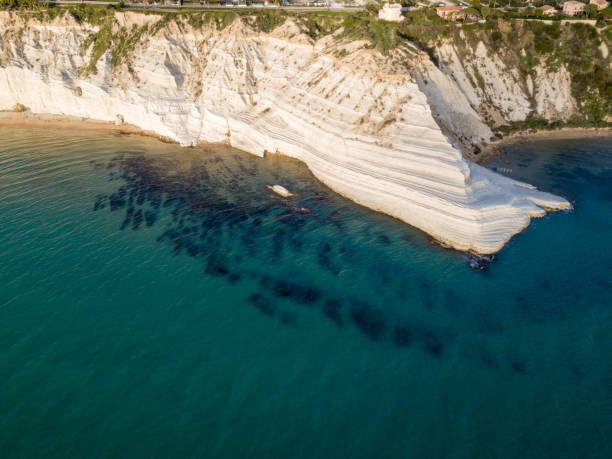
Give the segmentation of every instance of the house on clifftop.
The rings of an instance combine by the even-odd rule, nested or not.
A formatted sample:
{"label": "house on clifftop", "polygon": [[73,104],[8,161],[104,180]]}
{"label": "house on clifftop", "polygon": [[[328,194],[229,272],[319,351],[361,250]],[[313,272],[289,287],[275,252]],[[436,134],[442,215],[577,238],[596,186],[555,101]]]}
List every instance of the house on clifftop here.
{"label": "house on clifftop", "polygon": [[403,20],[403,16],[401,12],[401,4],[393,4],[385,3],[383,7],[379,10],[378,15],[378,19],[395,22],[399,22]]}
{"label": "house on clifftop", "polygon": [[553,6],[549,5],[544,5],[537,9],[541,10],[543,15],[546,16],[551,16],[556,14],[558,12],[557,11]]}
{"label": "house on clifftop", "polygon": [[585,3],[580,2],[576,1],[566,1],[563,5],[563,13],[569,16],[574,16],[585,12]]}
{"label": "house on clifftop", "polygon": [[459,12],[465,7],[457,6],[443,6],[441,7],[437,7],[436,10],[437,15],[446,20],[454,20],[458,18]]}
{"label": "house on clifftop", "polygon": [[607,0],[590,0],[590,4],[596,5],[598,10],[602,10],[608,7],[609,3]]}

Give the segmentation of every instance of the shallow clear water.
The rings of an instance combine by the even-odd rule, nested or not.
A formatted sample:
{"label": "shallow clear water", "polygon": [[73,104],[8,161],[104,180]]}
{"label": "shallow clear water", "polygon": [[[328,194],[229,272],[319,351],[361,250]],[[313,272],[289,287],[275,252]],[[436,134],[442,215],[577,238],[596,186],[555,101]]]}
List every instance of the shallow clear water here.
{"label": "shallow clear water", "polygon": [[[570,198],[576,209],[541,218],[512,240],[486,272],[470,269],[465,255],[441,248],[417,230],[337,196],[315,180],[301,163],[277,157],[261,159],[228,148],[186,149],[140,137],[0,128],[0,457],[116,456],[129,457],[611,457],[612,449],[612,146],[605,140],[539,142],[510,146],[488,166]],[[264,187],[278,182],[297,195],[285,200]]]}

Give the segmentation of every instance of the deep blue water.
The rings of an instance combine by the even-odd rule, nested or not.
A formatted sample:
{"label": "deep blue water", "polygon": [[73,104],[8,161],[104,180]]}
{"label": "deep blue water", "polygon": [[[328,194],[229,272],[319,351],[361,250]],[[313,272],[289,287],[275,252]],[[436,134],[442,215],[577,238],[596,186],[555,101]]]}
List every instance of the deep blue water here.
{"label": "deep blue water", "polygon": [[[538,219],[503,250],[486,272],[470,269],[466,255],[441,248],[427,236],[395,220],[358,206],[320,185],[302,164],[279,157],[260,159],[225,147],[186,149],[140,137],[0,128],[0,457],[279,457],[288,458],[339,457],[612,457],[612,146],[608,140],[542,141],[509,146],[488,165],[572,200],[575,209]],[[297,194],[285,200],[264,187],[278,182]]]}

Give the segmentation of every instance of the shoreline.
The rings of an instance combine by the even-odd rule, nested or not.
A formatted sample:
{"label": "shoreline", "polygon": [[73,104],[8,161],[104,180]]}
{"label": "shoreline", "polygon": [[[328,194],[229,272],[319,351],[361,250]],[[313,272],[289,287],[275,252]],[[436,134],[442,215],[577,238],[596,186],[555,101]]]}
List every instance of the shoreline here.
{"label": "shoreline", "polygon": [[[40,114],[27,111],[0,111],[0,127],[13,127],[19,129],[34,129],[61,130],[79,132],[87,131],[134,135],[155,139],[164,143],[179,145],[175,140],[160,135],[152,131],[147,131],[137,126],[127,123],[118,124],[111,121],[104,121],[66,115],[46,114]],[[592,137],[612,137],[612,129],[607,128],[577,129],[572,128],[553,131],[542,131],[534,133],[517,133],[498,140],[488,145],[483,156],[474,162],[481,165],[496,155],[500,146],[515,142],[530,140],[535,138],[548,139]],[[337,193],[368,209],[388,215],[401,221],[429,235],[442,247],[456,251],[470,253],[484,256],[496,253],[504,247],[512,237],[521,232],[529,225],[530,219],[521,230],[508,236],[503,242],[499,248],[493,251],[483,251],[472,248],[460,248],[448,240],[411,224],[399,217],[374,207],[364,204],[343,192],[332,187],[310,170],[318,180]],[[200,142],[196,147],[219,145],[215,143]],[[549,210],[556,210],[552,206]]]}
{"label": "shoreline", "polygon": [[[54,130],[98,132],[115,133],[121,135],[134,135],[151,138],[167,144],[181,145],[178,141],[149,130],[145,130],[135,125],[128,123],[117,124],[111,121],[105,121],[82,117],[75,117],[68,115],[47,114],[41,113],[34,113],[28,110],[23,112],[8,110],[4,111],[0,110],[0,127],[13,127],[19,129],[43,129]],[[223,145],[228,146],[230,144],[223,142],[201,142],[196,145],[191,147],[183,146],[180,148],[192,148]]]}
{"label": "shoreline", "polygon": [[576,139],[603,138],[612,137],[612,128],[608,127],[600,128],[594,127],[590,128],[586,127],[563,127],[563,128],[551,130],[537,130],[533,132],[522,131],[511,134],[488,144],[483,148],[483,152],[474,162],[480,165],[484,166],[487,162],[498,154],[501,147],[512,144],[540,140],[557,140]]}
{"label": "shoreline", "polygon": [[[45,114],[33,113],[29,111],[17,111],[8,110],[0,112],[0,127],[58,129],[67,130],[115,132],[121,134],[146,136],[154,138],[165,143],[179,144],[174,140],[160,135],[153,131],[147,131],[137,126],[127,123],[117,124],[111,121],[104,121],[81,117],[74,117],[67,115]],[[499,148],[510,144],[538,140],[556,140],[590,138],[612,138],[612,128],[565,127],[560,129],[550,130],[538,130],[534,132],[520,131],[509,135],[485,145],[481,154],[477,157],[472,156],[472,161],[477,164],[483,165],[498,154]],[[209,145],[205,141],[197,145]]]}
{"label": "shoreline", "polygon": [[166,138],[152,131],[146,131],[137,126],[127,123],[117,124],[111,121],[96,120],[88,118],[74,117],[66,115],[44,114],[39,114],[28,111],[19,112],[15,111],[0,111],[0,127],[5,127],[62,130],[87,131],[112,132],[129,135],[137,135],[155,138],[166,143],[176,143],[174,140]]}

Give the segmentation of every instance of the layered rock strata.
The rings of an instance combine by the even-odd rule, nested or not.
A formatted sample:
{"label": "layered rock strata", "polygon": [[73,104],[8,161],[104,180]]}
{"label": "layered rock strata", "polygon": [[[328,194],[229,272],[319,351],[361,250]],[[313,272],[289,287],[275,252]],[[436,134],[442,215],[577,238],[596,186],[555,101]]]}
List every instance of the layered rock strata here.
{"label": "layered rock strata", "polygon": [[[432,97],[439,117],[453,98],[438,91],[425,94],[413,72],[398,70],[379,54],[356,43],[345,43],[349,57],[338,60],[331,52],[333,36],[314,42],[301,34],[291,20],[271,34],[255,33],[239,20],[220,32],[213,28],[198,30],[172,23],[141,40],[123,64],[114,67],[111,52],[105,52],[95,65],[95,73],[85,73],[94,49],[86,41],[98,28],[76,23],[67,16],[48,24],[24,20],[0,12],[0,111],[21,104],[36,112],[129,123],[189,146],[204,142],[225,142],[253,154],[281,153],[304,161],[316,177],[338,192],[360,204],[391,215],[426,232],[452,248],[492,254],[529,224],[530,218],[544,215],[545,210],[570,208],[567,200],[504,177],[466,160],[446,136],[432,114]],[[117,13],[115,27],[139,27],[160,20],[158,16]],[[490,133],[466,101],[457,96],[455,106],[468,117],[464,123],[475,126],[476,135],[484,137]],[[459,124],[462,118],[456,114],[450,120]],[[449,78],[439,71],[439,81]]]}

